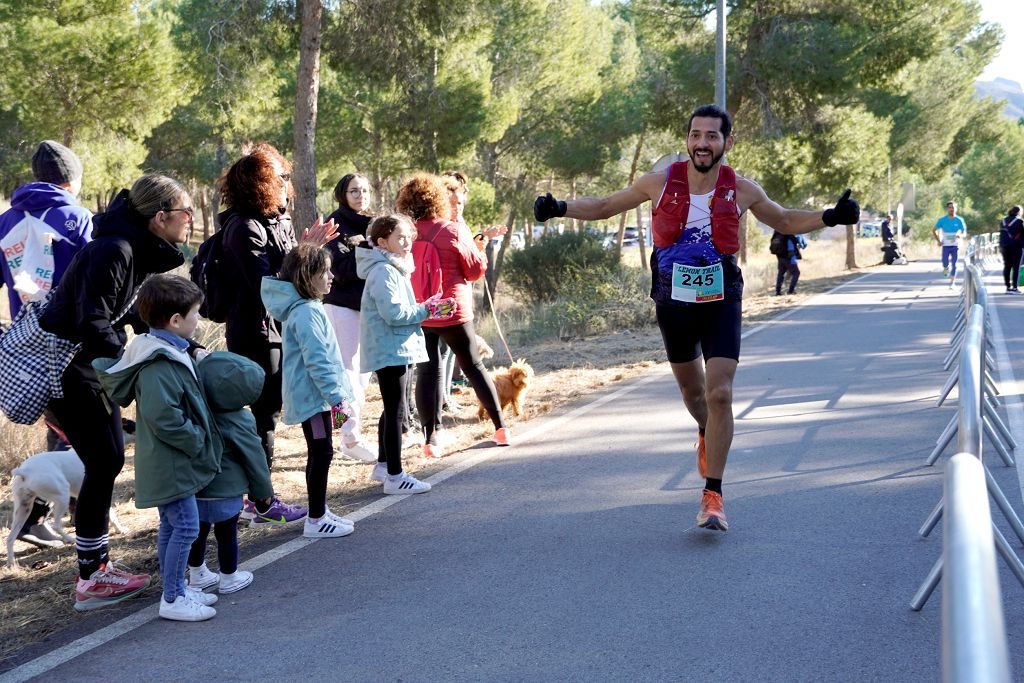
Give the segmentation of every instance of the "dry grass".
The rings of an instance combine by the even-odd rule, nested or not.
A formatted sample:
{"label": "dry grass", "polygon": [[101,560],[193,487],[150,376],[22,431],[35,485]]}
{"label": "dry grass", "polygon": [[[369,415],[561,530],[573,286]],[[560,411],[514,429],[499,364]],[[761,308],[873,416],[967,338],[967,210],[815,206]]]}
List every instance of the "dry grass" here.
{"label": "dry grass", "polygon": [[[517,422],[527,421],[662,361],[664,356],[658,328],[649,326],[606,335],[569,341],[546,341],[513,347],[512,354],[528,359],[536,373],[522,419],[510,421],[514,433]],[[18,542],[15,549],[23,568],[12,570],[0,568],[0,664],[22,648],[91,615],[77,615],[69,604],[77,566],[73,549],[39,550]],[[744,323],[763,320],[811,295],[821,292],[858,273],[842,272],[845,255],[841,245],[814,242],[801,263],[803,274],[797,295],[774,298],[774,256],[752,258],[744,268],[746,283]],[[118,515],[129,531],[126,537],[112,536],[111,545],[115,557],[139,571],[150,572],[157,580],[144,594],[149,601],[159,594],[158,570],[155,558],[156,510],[137,510],[133,503],[133,461],[130,449],[127,462],[113,493]],[[278,457],[273,474],[275,489],[287,501],[305,501],[305,447],[300,428],[280,427],[277,440]],[[329,500],[331,507],[341,512],[376,494],[380,487],[369,480],[370,465],[337,459],[330,473]],[[0,418],[0,474],[6,492],[10,468],[44,444],[43,428],[13,425]],[[464,449],[489,437],[491,426],[477,421],[475,401],[462,394],[463,410],[445,423],[457,439],[456,449]],[[243,558],[252,554],[255,547],[293,537],[299,531],[294,525],[288,528],[239,530]],[[363,437],[375,444],[374,424],[381,407],[375,384],[370,386]],[[492,321],[481,321],[478,328],[496,350],[495,365],[507,364]],[[405,450],[405,469],[415,472],[440,466],[418,456],[418,447]],[[861,265],[874,265],[880,260],[875,240],[858,252]],[[218,326],[205,324],[199,333],[215,348],[220,338]],[[516,310],[499,296],[498,308],[507,327]],[[0,508],[0,524],[9,525],[11,506],[7,494]],[[7,528],[0,531],[6,541]]]}

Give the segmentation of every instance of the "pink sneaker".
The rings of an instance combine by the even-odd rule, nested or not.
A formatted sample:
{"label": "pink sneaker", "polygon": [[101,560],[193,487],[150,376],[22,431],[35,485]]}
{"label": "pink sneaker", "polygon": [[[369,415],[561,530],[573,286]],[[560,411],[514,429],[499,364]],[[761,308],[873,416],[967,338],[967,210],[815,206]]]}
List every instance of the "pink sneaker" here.
{"label": "pink sneaker", "polygon": [[423,447],[423,456],[427,458],[438,459],[442,458],[445,454],[443,448],[439,446],[427,443]]}
{"label": "pink sneaker", "polygon": [[510,446],[510,435],[508,429],[503,427],[496,430],[496,431],[492,438],[493,443],[499,446]]}
{"label": "pink sneaker", "polygon": [[88,579],[79,578],[76,583],[74,608],[78,611],[87,611],[108,606],[137,595],[150,584],[151,577],[146,574],[134,574],[129,572],[126,567],[113,562],[109,562],[98,570]]}

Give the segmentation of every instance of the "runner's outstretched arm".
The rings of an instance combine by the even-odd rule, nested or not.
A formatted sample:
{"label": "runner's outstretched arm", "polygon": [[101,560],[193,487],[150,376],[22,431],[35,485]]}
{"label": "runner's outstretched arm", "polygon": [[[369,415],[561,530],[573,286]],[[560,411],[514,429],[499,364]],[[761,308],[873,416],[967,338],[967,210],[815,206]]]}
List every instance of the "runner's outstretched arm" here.
{"label": "runner's outstretched arm", "polygon": [[784,234],[802,234],[827,226],[856,224],[859,220],[860,210],[856,201],[851,198],[851,190],[847,189],[833,208],[822,212],[785,208],[769,198],[762,188],[755,182],[748,179],[743,179],[750,185],[746,190],[752,194],[752,200],[748,207],[757,219]]}
{"label": "runner's outstretched arm", "polygon": [[664,172],[653,172],[644,175],[629,187],[602,198],[582,198],[566,201],[558,201],[549,193],[545,196],[537,197],[534,208],[535,218],[542,222],[554,217],[564,217],[592,220],[609,218],[634,208],[646,201],[655,199],[664,182]]}

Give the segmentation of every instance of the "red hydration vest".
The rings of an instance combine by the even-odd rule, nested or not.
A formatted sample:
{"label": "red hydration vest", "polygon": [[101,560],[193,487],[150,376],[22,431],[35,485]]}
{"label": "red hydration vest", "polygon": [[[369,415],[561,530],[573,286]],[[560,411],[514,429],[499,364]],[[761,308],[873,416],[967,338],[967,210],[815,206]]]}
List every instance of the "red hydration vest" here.
{"label": "red hydration vest", "polygon": [[[690,196],[687,173],[687,161],[673,163],[669,167],[666,183],[662,197],[652,214],[654,247],[665,248],[676,243],[682,234],[687,220],[690,206]],[[739,249],[739,215],[737,204],[736,174],[732,167],[722,164],[710,204],[712,241],[717,251],[724,255],[736,254]]]}

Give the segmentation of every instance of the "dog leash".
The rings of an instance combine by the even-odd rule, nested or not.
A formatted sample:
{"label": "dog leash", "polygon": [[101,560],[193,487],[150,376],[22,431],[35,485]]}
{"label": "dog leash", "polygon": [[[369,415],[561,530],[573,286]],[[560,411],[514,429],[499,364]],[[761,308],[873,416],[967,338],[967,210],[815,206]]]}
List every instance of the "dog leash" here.
{"label": "dog leash", "polygon": [[489,284],[485,275],[482,279],[492,315],[499,338],[501,341],[509,358],[510,364],[515,362],[501,329],[500,323],[497,316],[495,304],[490,289]]}

